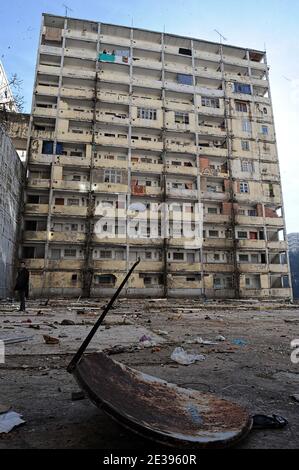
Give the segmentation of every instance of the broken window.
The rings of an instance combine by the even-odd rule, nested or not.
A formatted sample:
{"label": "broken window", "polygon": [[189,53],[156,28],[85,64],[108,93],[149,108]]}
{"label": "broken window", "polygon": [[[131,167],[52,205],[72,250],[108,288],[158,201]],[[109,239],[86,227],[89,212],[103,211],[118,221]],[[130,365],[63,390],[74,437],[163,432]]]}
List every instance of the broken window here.
{"label": "broken window", "polygon": [[192,52],[191,49],[183,48],[179,48],[179,54],[190,56],[192,56]]}

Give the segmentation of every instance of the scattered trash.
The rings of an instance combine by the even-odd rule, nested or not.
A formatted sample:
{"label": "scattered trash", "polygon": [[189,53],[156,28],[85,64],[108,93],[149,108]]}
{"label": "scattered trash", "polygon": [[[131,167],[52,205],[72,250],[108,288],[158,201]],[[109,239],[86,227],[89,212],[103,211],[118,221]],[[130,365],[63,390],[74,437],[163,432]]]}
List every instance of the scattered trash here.
{"label": "scattered trash", "polygon": [[161,348],[159,347],[155,347],[151,350],[151,354],[152,353],[160,352],[161,350]]}
{"label": "scattered trash", "polygon": [[0,414],[1,414],[5,413],[9,411],[11,407],[8,405],[6,405],[0,404]]}
{"label": "scattered trash", "polygon": [[149,348],[157,346],[156,345],[156,343],[150,336],[144,335],[139,339],[139,343],[145,348]]}
{"label": "scattered trash", "polygon": [[2,340],[3,341],[5,345],[14,344],[22,342],[25,342],[33,338],[33,336],[29,336],[31,337],[22,337],[10,338]]}
{"label": "scattered trash", "polygon": [[76,392],[72,392],[72,393],[71,397],[72,401],[77,401],[84,400],[86,397],[84,392],[80,391]]}
{"label": "scattered trash", "polygon": [[0,434],[3,433],[9,433],[13,428],[22,424],[26,422],[23,420],[21,415],[13,411],[9,411],[2,414],[0,414]]}
{"label": "scattered trash", "polygon": [[47,345],[55,345],[60,343],[59,339],[57,338],[52,337],[45,335],[43,335],[44,340]]}
{"label": "scattered trash", "polygon": [[77,313],[79,315],[84,315],[86,313],[85,310],[77,310],[76,314]]}
{"label": "scattered trash", "polygon": [[223,342],[227,340],[226,339],[224,336],[220,335],[216,337],[215,340],[219,342]]}
{"label": "scattered trash", "polygon": [[33,329],[38,330],[40,329],[40,325],[36,324],[31,324],[30,323],[29,328]]}
{"label": "scattered trash", "polygon": [[232,341],[233,344],[237,346],[246,346],[247,344],[248,343],[244,340],[240,339],[236,339]]}
{"label": "scattered trash", "polygon": [[195,339],[187,341],[187,344],[193,344],[210,345],[217,345],[217,343],[207,340],[204,340],[201,338],[195,338]]}
{"label": "scattered trash", "polygon": [[206,317],[205,315],[205,320],[211,320],[211,317],[207,315]]}
{"label": "scattered trash", "polygon": [[206,356],[202,355],[192,354],[188,354],[183,348],[179,347],[172,352],[171,359],[179,364],[184,365],[190,365],[198,361],[204,361]]}
{"label": "scattered trash", "polygon": [[36,315],[38,316],[42,316],[45,314],[40,310],[39,310]]}
{"label": "scattered trash", "polygon": [[292,323],[290,324],[296,323],[294,324],[299,323],[299,319],[285,319],[285,321],[284,319],[285,323]]}
{"label": "scattered trash", "polygon": [[75,322],[71,320],[65,319],[66,320],[62,320],[61,325],[64,326],[70,326],[75,325]]}
{"label": "scattered trash", "polygon": [[294,394],[290,396],[292,397],[291,398],[295,400],[297,402],[299,402],[299,394]]}
{"label": "scattered trash", "polygon": [[280,416],[275,415],[271,416],[261,415],[257,415],[253,416],[253,429],[279,429],[284,427],[288,425],[288,421],[284,418]]}
{"label": "scattered trash", "polygon": [[163,336],[167,336],[170,334],[166,331],[161,330],[157,330],[154,332],[158,335]]}

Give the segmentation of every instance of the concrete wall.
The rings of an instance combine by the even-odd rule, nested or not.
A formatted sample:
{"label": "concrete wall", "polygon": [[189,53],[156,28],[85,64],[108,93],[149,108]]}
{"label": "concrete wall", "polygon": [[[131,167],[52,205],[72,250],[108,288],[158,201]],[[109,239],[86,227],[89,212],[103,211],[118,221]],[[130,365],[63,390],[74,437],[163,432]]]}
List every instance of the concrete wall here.
{"label": "concrete wall", "polygon": [[6,297],[10,295],[12,291],[14,282],[13,275],[14,259],[16,252],[16,247],[19,209],[20,205],[21,190],[24,176],[24,169],[20,159],[17,154],[10,139],[0,126],[0,298]]}

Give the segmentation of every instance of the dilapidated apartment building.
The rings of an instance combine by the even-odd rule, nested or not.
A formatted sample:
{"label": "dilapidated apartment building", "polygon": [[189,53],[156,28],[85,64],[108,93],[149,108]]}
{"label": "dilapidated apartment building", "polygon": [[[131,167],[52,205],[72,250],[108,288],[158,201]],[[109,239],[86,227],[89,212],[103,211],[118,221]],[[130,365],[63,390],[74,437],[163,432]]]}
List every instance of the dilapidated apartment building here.
{"label": "dilapidated apartment building", "polygon": [[[204,296],[211,298],[290,298],[288,258],[280,177],[266,56],[264,52],[163,33],[43,14],[28,142],[28,179],[24,217],[22,253],[31,272],[31,291],[33,295],[79,295],[94,296],[110,294],[121,282],[134,260],[142,259],[127,286],[126,295],[147,296]],[[184,230],[184,224],[190,224],[192,235]]]}

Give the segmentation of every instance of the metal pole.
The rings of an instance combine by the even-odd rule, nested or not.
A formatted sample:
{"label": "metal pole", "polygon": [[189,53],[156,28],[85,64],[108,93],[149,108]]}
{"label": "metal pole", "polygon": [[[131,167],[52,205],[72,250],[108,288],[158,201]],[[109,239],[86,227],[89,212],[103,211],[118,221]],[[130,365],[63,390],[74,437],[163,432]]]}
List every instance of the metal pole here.
{"label": "metal pole", "polygon": [[66,370],[70,373],[74,370],[77,364],[81,358],[92,339],[105,318],[108,312],[111,308],[131,275],[136,267],[140,262],[140,257],[137,262],[133,265],[123,281],[105,308],[102,314],[95,324],[86,338],[71,361]]}

